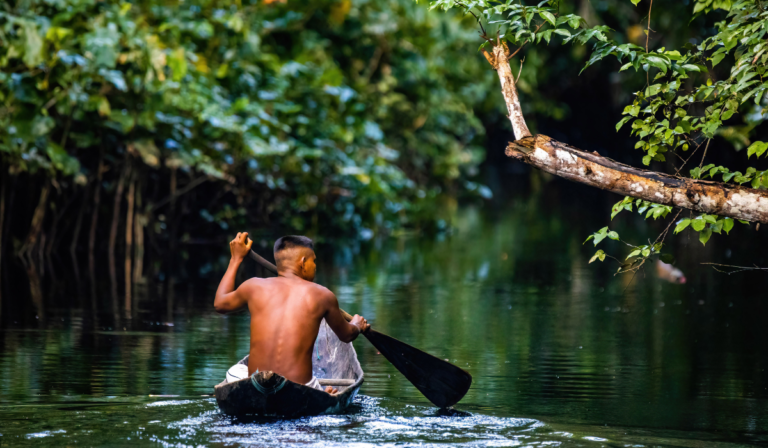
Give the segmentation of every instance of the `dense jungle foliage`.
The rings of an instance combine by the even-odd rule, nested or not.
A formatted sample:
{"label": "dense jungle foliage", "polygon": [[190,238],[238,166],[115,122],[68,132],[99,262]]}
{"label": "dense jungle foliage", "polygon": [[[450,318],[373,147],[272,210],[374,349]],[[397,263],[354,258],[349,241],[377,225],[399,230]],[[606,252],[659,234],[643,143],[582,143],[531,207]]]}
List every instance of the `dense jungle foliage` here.
{"label": "dense jungle foliage", "polygon": [[145,240],[163,267],[151,265],[155,277],[173,269],[179,243],[207,240],[230,229],[248,230],[270,225],[312,235],[341,234],[368,237],[372,232],[440,225],[440,197],[467,194],[489,197],[488,188],[470,181],[483,157],[483,127],[472,111],[492,89],[493,73],[473,62],[475,46],[471,21],[435,14],[409,1],[315,1],[298,3],[221,1],[129,2],[75,1],[18,1],[0,9],[0,141],[3,177],[1,213],[5,218],[1,255],[19,255],[25,266],[39,264],[66,245],[76,266],[88,252],[90,275],[106,254],[115,284],[117,254],[126,254],[126,284],[144,278]]}

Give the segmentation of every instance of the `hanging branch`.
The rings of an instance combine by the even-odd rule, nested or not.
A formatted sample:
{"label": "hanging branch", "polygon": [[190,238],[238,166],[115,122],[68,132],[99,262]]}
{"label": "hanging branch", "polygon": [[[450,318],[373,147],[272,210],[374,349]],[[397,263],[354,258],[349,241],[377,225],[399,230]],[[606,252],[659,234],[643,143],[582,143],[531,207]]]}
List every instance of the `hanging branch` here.
{"label": "hanging branch", "polygon": [[110,231],[108,245],[108,261],[111,286],[112,309],[115,316],[119,315],[117,276],[116,269],[115,249],[119,222],[120,220],[122,199],[126,179],[130,172],[130,160],[126,155],[125,166],[121,172],[116,188],[114,198],[112,221]]}
{"label": "hanging branch", "polygon": [[[649,39],[651,30],[650,26],[651,16],[651,12],[652,8],[653,0],[650,0],[650,3],[648,15],[648,23],[646,33],[646,42],[645,49],[646,55],[649,51]],[[646,86],[650,85],[649,78],[649,71],[646,71],[646,74],[647,82]]]}
{"label": "hanging branch", "polygon": [[[758,267],[757,265],[753,265],[753,267],[740,266],[730,265],[715,263],[706,262],[700,264],[707,265],[711,265],[715,271],[729,275],[736,273],[747,271],[768,271],[768,268],[762,267]],[[732,268],[735,270],[727,271],[718,269],[718,267]]]}
{"label": "hanging branch", "polygon": [[97,308],[97,292],[95,266],[95,247],[99,208],[101,200],[101,186],[103,178],[103,174],[106,169],[104,162],[104,150],[102,146],[100,153],[97,169],[97,174],[94,185],[94,192],[93,207],[91,219],[91,224],[89,232],[88,249],[88,257],[91,292],[91,299],[92,311],[95,315]]}

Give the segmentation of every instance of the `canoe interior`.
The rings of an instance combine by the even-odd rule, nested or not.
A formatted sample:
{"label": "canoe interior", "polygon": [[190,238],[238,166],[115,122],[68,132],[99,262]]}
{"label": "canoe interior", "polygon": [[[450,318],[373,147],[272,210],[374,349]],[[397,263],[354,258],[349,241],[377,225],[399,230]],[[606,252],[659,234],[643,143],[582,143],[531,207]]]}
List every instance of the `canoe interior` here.
{"label": "canoe interior", "polygon": [[[222,412],[229,415],[250,415],[290,417],[335,413],[343,411],[354,399],[363,381],[364,375],[352,344],[342,343],[323,319],[312,354],[313,374],[321,383],[332,383],[334,388],[339,390],[338,394],[332,395],[322,391],[289,381],[279,375],[268,372],[261,372],[256,379],[263,391],[259,391],[252,383],[252,378],[247,378],[231,383],[225,381],[214,387],[215,397]],[[247,357],[239,362],[247,364]]]}

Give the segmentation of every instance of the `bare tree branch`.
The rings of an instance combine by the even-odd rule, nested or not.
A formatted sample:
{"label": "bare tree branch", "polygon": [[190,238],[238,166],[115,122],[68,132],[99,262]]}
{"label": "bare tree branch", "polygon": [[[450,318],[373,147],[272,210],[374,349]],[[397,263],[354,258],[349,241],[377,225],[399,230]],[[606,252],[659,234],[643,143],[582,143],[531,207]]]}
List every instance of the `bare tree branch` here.
{"label": "bare tree branch", "polygon": [[[707,265],[711,265],[715,271],[723,273],[729,275],[736,273],[747,271],[768,271],[768,268],[759,267],[755,264],[753,267],[739,266],[722,264],[706,262],[701,264]],[[735,270],[727,271],[718,269],[718,267],[732,268]]]}
{"label": "bare tree branch", "polygon": [[762,223],[768,222],[768,191],[749,188],[740,185],[692,179],[631,167],[593,153],[586,152],[542,135],[537,135],[509,143],[506,151],[507,155],[560,177],[617,193],[626,196],[643,199],[651,202],[725,217]]}

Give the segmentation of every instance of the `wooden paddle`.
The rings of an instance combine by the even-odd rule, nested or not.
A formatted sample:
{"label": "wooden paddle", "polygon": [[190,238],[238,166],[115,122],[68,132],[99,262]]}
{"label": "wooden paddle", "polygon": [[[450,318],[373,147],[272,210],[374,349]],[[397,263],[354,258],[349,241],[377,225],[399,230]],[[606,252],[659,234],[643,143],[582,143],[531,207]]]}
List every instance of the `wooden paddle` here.
{"label": "wooden paddle", "polygon": [[[387,335],[377,332],[371,328],[363,334],[382,355],[390,362],[432,403],[441,408],[446,408],[452,406],[462,399],[467,392],[472,382],[472,377],[468,372],[444,360],[438,358]],[[277,275],[276,266],[251,250],[249,256],[266,269]],[[341,309],[342,315],[347,321],[351,321],[352,316]]]}

